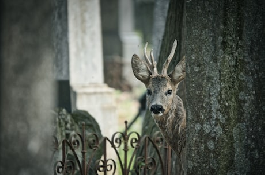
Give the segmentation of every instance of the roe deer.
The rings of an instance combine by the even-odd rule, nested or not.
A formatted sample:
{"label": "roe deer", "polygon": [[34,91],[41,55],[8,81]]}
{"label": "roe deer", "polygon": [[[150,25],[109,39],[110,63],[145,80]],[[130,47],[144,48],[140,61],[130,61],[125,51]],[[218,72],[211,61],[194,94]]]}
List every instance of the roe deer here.
{"label": "roe deer", "polygon": [[186,141],[186,113],[184,109],[183,103],[180,97],[176,94],[179,83],[184,79],[186,74],[185,69],[185,57],[180,61],[172,72],[168,74],[167,71],[169,64],[173,57],[177,46],[177,41],[175,40],[173,44],[171,52],[164,64],[160,75],[157,70],[156,60],[154,61],[153,53],[151,49],[150,55],[151,59],[149,59],[147,55],[146,50],[148,43],[146,43],[144,50],[145,61],[141,60],[138,56],[134,54],[131,61],[132,69],[135,77],[145,84],[147,91],[146,95],[148,108],[151,112],[153,118],[156,123],[160,129],[165,139],[172,148],[177,154],[178,158],[178,168],[179,174],[186,174],[185,166],[186,162],[186,153],[185,149]]}

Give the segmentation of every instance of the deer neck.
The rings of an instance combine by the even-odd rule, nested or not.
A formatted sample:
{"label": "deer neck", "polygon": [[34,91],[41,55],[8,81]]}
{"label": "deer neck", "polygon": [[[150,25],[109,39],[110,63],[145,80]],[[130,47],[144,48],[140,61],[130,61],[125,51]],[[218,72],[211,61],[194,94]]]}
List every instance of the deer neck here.
{"label": "deer neck", "polygon": [[[180,97],[176,95],[175,96],[173,99],[172,106],[168,112],[169,113],[158,116],[160,115],[154,115],[153,113],[153,117],[156,123],[164,135],[166,135],[170,137],[173,137],[173,134],[179,134],[181,128],[187,127],[186,126],[186,116],[182,101]],[[176,125],[178,126],[175,126]],[[177,131],[174,131],[175,130]]]}

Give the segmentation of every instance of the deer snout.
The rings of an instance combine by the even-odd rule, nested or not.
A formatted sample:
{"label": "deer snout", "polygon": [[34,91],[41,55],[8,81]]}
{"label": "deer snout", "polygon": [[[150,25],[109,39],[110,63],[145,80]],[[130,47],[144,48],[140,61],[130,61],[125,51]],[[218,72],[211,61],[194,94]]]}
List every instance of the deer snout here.
{"label": "deer snout", "polygon": [[160,114],[164,112],[165,110],[162,105],[159,105],[155,104],[157,105],[152,105],[150,109],[150,111],[154,113],[155,114]]}

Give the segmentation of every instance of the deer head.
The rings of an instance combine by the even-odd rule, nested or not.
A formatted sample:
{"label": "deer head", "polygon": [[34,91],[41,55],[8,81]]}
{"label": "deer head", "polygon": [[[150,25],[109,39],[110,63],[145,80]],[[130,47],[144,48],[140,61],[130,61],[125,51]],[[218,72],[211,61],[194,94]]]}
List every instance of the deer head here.
{"label": "deer head", "polygon": [[177,44],[176,39],[173,44],[171,52],[168,57],[163,66],[161,73],[159,74],[157,70],[157,64],[153,56],[153,52],[151,49],[150,55],[150,59],[147,54],[146,50],[148,43],[145,44],[144,53],[145,61],[140,59],[137,55],[133,55],[131,62],[132,67],[135,77],[144,83],[147,89],[147,102],[148,108],[151,112],[153,117],[158,118],[161,116],[165,115],[169,112],[172,107],[173,100],[176,95],[177,87],[180,82],[184,79],[186,74],[185,71],[185,57],[177,64],[175,68],[172,72],[168,74],[168,67],[174,55]]}

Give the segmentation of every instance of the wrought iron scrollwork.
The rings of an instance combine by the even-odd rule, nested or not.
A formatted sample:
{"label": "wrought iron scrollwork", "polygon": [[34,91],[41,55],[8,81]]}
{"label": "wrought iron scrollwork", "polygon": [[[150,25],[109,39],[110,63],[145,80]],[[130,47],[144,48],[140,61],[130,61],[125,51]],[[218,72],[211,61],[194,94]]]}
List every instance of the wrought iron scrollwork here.
{"label": "wrought iron scrollwork", "polygon": [[134,132],[129,133],[128,138],[129,138],[134,135],[132,134],[134,134],[137,136],[132,138],[130,140],[130,146],[133,148],[138,148],[139,146],[140,140],[140,136],[137,132],[133,131]]}
{"label": "wrought iron scrollwork", "polygon": [[122,143],[125,139],[124,133],[119,132],[115,132],[112,136],[111,141],[113,147],[115,148],[119,148],[122,144]]}
{"label": "wrought iron scrollwork", "polygon": [[75,168],[76,170],[75,166],[74,161],[70,160],[65,161],[67,162],[59,161],[58,161],[55,163],[54,174],[69,174],[74,175],[75,173]]}
{"label": "wrought iron scrollwork", "polygon": [[114,175],[116,172],[116,164],[115,160],[111,159],[106,159],[108,160],[97,160],[95,169],[96,171],[95,173],[97,173],[97,171],[101,172],[108,172],[112,171],[112,174]]}
{"label": "wrought iron scrollwork", "polygon": [[[171,149],[168,146],[164,147],[164,140],[161,134],[157,133],[151,138],[147,136],[142,137],[135,131],[128,133],[127,126],[127,122],[125,122],[125,132],[117,132],[112,135],[111,139],[104,137],[100,140],[96,134],[90,133],[85,133],[85,123],[82,124],[82,134],[72,134],[68,140],[66,139],[62,140],[62,160],[56,162],[54,168],[54,174],[69,174],[73,175],[76,171],[80,171],[80,175],[87,175],[90,169],[94,169],[94,173],[102,172],[106,175],[108,171],[115,175],[117,168],[117,162],[122,170],[122,175],[129,175],[131,168],[135,169],[136,174],[154,174],[157,170],[158,164],[160,165],[162,174],[167,174],[171,171],[166,171],[165,165],[167,160],[162,160],[161,152],[161,148]],[[95,154],[102,144],[103,148],[103,154],[101,159],[95,161],[95,163],[91,163]],[[107,145],[110,145],[114,151],[117,157],[116,161],[113,159],[107,158]],[[158,157],[158,160],[148,155],[148,150],[149,146],[153,148]],[[144,149],[144,155],[136,158],[136,152],[142,145]],[[68,160],[68,156],[67,156],[70,151],[73,156],[74,160]],[[59,146],[58,139],[54,138],[55,145],[58,150]],[[88,156],[86,154],[86,149],[92,150],[92,153]],[[133,149],[131,157],[128,157],[128,150]],[[123,157],[120,156],[119,151],[123,151]],[[88,157],[90,158],[86,161],[87,156]],[[76,153],[81,150],[81,152]],[[134,167],[131,166],[134,164]],[[81,155],[81,157],[77,155]]]}

